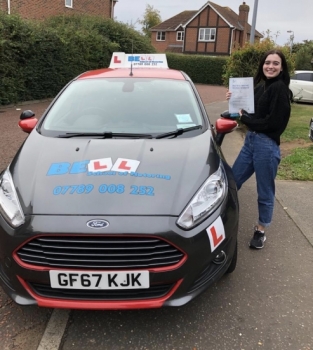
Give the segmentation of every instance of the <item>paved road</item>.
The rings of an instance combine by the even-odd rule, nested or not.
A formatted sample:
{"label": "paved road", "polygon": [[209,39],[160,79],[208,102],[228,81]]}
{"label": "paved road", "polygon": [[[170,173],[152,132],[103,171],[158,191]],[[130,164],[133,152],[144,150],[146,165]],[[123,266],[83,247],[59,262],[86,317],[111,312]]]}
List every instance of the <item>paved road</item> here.
{"label": "paved road", "polygon": [[[310,234],[310,222],[301,216],[307,205],[306,197],[301,201],[297,194],[312,191],[311,182],[308,188],[298,189],[304,184],[279,184],[273,224],[267,233],[268,238],[265,249],[254,252],[247,247],[257,215],[255,181],[252,177],[239,192],[240,206],[240,222],[238,266],[234,273],[223,278],[190,304],[181,308],[153,310],[123,311],[69,311],[69,321],[59,350],[107,349],[112,350],[162,349],[177,350],[238,350],[271,349],[313,350],[313,300],[312,296],[313,284],[313,248],[305,233]],[[34,307],[20,307],[10,302],[0,289],[0,350],[36,350],[53,310]],[[13,108],[0,113],[1,136],[0,141],[0,169],[6,165],[25,138],[25,134],[17,130],[16,125],[20,111]],[[220,87],[212,87],[198,86],[212,122],[218,117],[219,113],[227,107],[224,101],[225,89]],[[243,138],[242,133],[238,130],[226,136],[222,149],[228,162],[232,164],[242,144]],[[47,102],[26,107],[35,110],[38,115],[46,108]],[[294,217],[298,216],[306,223],[301,226]],[[57,350],[51,346],[48,350]]]}

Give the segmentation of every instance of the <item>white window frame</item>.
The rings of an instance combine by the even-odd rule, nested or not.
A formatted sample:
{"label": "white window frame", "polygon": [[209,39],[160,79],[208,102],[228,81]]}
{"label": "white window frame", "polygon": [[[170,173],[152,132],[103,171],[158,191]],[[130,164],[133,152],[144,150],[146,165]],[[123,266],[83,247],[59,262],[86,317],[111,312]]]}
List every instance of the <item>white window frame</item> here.
{"label": "white window frame", "polygon": [[203,42],[215,42],[216,38],[216,28],[200,28],[199,30],[199,34],[198,41]]}
{"label": "white window frame", "polygon": [[156,41],[165,41],[166,39],[166,32],[164,31],[158,31],[156,34]]}
{"label": "white window frame", "polygon": [[184,41],[184,31],[177,31],[176,40],[177,41]]}
{"label": "white window frame", "polygon": [[72,8],[73,8],[73,0],[65,0],[65,7]]}

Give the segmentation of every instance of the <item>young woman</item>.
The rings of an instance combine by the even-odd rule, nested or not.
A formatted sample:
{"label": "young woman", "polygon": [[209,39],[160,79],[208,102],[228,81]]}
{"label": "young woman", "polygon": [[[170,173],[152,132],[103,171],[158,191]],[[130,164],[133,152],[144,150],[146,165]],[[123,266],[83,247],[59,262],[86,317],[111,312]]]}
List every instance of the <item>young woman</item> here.
{"label": "young woman", "polygon": [[[240,189],[243,183],[247,180],[255,173],[256,179],[258,198],[258,210],[259,214],[258,223],[255,227],[253,237],[248,245],[252,248],[259,249],[263,248],[266,239],[265,228],[271,224],[273,213],[275,198],[275,180],[280,160],[280,137],[288,123],[291,109],[290,102],[292,98],[292,94],[289,89],[290,77],[285,57],[280,50],[270,50],[261,59],[254,81],[255,88],[254,92],[255,114],[250,114],[242,109],[239,112],[241,122],[247,126],[248,130],[246,135],[244,144],[232,168],[238,190]],[[227,100],[231,98],[231,92],[227,91],[226,96]]]}

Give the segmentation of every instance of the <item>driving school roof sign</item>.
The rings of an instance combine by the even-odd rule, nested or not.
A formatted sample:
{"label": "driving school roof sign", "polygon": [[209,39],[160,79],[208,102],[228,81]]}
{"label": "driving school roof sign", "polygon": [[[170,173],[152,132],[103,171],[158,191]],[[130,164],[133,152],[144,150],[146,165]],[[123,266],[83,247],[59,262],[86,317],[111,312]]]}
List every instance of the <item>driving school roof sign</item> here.
{"label": "driving school roof sign", "polygon": [[126,54],[123,52],[114,52],[111,59],[110,68],[130,68],[131,66],[134,68],[168,68],[167,58],[165,54]]}

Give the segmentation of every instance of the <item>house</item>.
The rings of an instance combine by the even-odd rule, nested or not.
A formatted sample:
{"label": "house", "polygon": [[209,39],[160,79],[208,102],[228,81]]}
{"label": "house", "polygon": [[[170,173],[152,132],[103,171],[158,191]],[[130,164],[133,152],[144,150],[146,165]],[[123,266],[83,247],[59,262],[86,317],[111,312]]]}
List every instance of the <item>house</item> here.
{"label": "house", "polygon": [[22,18],[29,19],[43,19],[51,16],[63,14],[65,15],[72,14],[87,14],[101,16],[105,18],[114,18],[114,6],[118,0],[55,0],[51,1],[43,0],[0,0],[0,10],[8,14],[19,14]]}
{"label": "house", "polygon": [[[173,17],[151,28],[151,42],[158,52],[174,52],[190,54],[225,55],[230,55],[233,50],[244,45],[250,38],[251,25],[248,23],[249,7],[244,1],[239,8],[239,15],[229,8],[220,6],[210,1],[209,1],[198,11],[184,11]],[[255,30],[255,41],[259,40],[264,36]]]}

